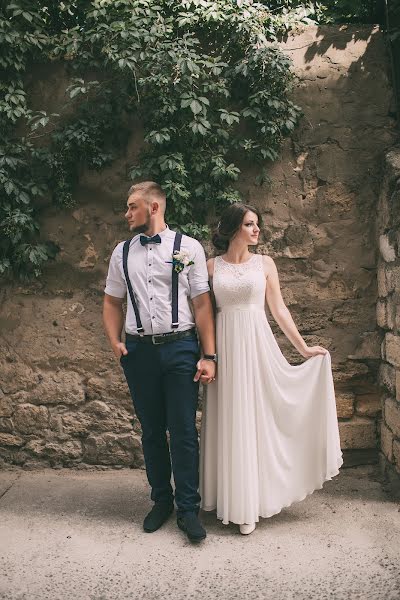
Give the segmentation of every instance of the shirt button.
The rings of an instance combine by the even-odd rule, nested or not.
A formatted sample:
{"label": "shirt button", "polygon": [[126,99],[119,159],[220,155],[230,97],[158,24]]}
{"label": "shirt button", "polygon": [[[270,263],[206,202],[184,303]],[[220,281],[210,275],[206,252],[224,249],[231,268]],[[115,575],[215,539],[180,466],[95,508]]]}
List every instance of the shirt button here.
{"label": "shirt button", "polygon": [[151,279],[149,279],[148,281],[150,284],[151,280]]}
{"label": "shirt button", "polygon": [[152,319],[155,319],[155,316],[152,316]]}
{"label": "shirt button", "polygon": [[150,299],[151,300],[153,300],[152,296]]}

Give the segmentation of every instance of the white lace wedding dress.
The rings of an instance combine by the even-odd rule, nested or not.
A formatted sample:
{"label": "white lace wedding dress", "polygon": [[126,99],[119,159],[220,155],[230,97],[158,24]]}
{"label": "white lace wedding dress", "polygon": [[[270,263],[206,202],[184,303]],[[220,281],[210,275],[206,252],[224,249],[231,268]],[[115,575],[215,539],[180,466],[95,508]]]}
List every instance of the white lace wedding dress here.
{"label": "white lace wedding dress", "polygon": [[270,327],[264,310],[266,282],[261,255],[253,255],[246,263],[234,265],[219,257],[215,258],[213,284],[217,308],[217,350],[219,359],[217,380],[208,386],[203,407],[200,454],[200,489],[203,510],[217,510],[217,516],[225,524],[231,522],[239,524],[258,522],[260,517],[270,517],[296,501],[300,501],[337,474],[342,463],[330,355],[318,355],[297,366],[290,365],[281,352]]}

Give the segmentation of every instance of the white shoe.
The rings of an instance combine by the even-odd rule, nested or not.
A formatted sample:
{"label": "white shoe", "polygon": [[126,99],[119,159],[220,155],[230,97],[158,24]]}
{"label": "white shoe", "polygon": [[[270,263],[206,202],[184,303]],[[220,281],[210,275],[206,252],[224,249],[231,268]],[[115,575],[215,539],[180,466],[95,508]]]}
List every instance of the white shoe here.
{"label": "white shoe", "polygon": [[244,535],[248,535],[252,533],[255,529],[256,527],[256,523],[252,523],[250,524],[240,524],[240,533]]}

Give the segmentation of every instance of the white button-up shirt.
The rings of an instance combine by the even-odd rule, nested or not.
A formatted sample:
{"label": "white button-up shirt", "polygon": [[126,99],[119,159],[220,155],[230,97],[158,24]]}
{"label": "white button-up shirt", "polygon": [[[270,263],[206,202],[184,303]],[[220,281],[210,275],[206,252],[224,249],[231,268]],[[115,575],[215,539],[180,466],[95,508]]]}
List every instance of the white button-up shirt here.
{"label": "white button-up shirt", "polygon": [[[175,233],[168,228],[160,233],[161,244],[149,244],[142,246],[139,234],[132,239],[128,256],[128,271],[145,334],[156,334],[174,331],[183,331],[194,327],[195,323],[189,299],[209,291],[208,275],[204,250],[200,243],[196,240],[187,236],[183,235],[180,249],[187,252],[190,259],[194,264],[186,267],[178,275],[178,308],[179,328],[173,330],[171,326],[172,320],[172,258]],[[124,298],[127,294],[127,288],[124,275],[122,258],[124,241],[116,246],[111,257],[106,283],[105,294],[119,298]],[[128,294],[125,327],[126,333],[137,334],[137,324],[131,301]]]}

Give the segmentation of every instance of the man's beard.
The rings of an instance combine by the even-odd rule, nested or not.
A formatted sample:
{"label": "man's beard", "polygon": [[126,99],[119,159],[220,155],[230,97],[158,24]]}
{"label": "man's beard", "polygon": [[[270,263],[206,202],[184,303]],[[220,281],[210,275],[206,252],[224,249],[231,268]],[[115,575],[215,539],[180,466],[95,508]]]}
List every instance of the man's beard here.
{"label": "man's beard", "polygon": [[140,225],[134,226],[136,227],[131,228],[131,232],[141,234],[139,233],[144,233],[150,229],[151,222],[150,218],[150,214],[148,214],[144,223]]}

